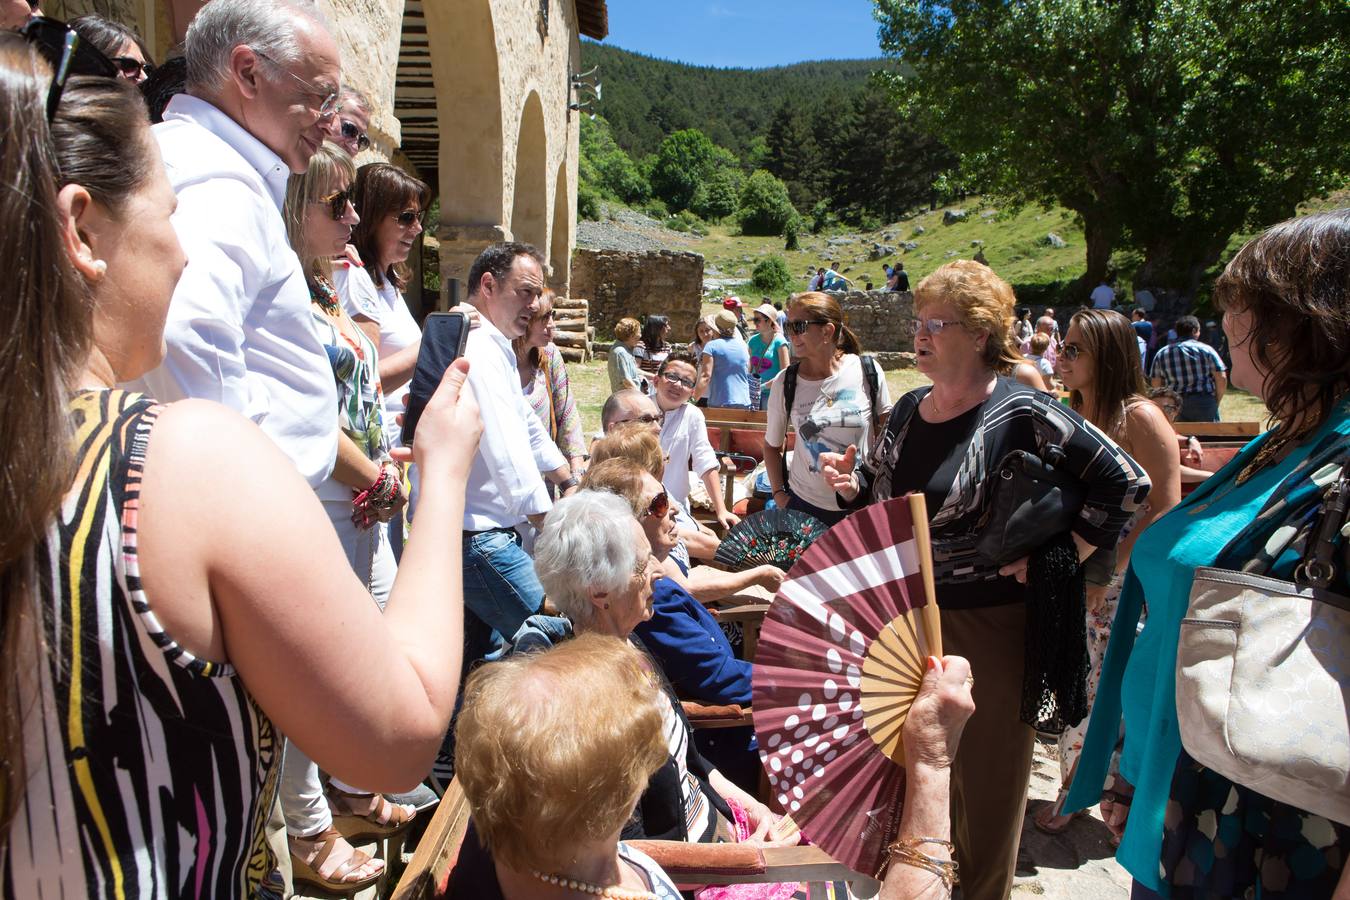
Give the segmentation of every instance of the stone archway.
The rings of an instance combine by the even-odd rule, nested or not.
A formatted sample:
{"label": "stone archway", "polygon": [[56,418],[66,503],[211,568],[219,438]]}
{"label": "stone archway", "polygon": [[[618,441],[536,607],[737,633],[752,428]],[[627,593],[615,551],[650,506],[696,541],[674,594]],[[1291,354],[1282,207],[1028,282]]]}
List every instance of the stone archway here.
{"label": "stone archway", "polygon": [[491,0],[458,0],[454,3],[429,2],[420,5],[425,17],[427,42],[430,53],[439,136],[438,163],[441,224],[438,232],[443,290],[458,301],[468,293],[453,286],[466,278],[472,262],[486,245],[506,239],[503,179],[504,129],[498,43]]}
{"label": "stone archway", "polygon": [[550,248],[548,240],[548,140],[541,100],[537,91],[530,91],[523,106],[517,137],[512,212],[509,227],[515,240],[532,244],[542,251],[548,252]]}
{"label": "stone archway", "polygon": [[567,295],[570,283],[570,259],[572,211],[571,212],[567,162],[565,159],[559,166],[556,178],[551,234],[548,252],[552,271],[550,286],[561,295]]}

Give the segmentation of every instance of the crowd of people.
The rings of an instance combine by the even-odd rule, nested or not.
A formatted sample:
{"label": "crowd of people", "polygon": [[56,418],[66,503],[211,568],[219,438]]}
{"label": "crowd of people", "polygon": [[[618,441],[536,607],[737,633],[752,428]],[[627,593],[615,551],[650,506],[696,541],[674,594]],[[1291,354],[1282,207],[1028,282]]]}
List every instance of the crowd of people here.
{"label": "crowd of people", "polygon": [[[1037,729],[1059,735],[1063,792],[1035,823],[1057,833],[1098,801],[1138,896],[1306,898],[1346,892],[1347,825],[1262,794],[1197,762],[1180,743],[1174,672],[1194,569],[1205,565],[1288,579],[1315,537],[1344,550],[1340,532],[1321,527],[1323,489],[1350,459],[1350,211],[1314,214],[1273,227],[1240,250],[1216,284],[1236,385],[1264,399],[1276,424],[1183,502],[1180,484],[1197,478],[1169,421],[1210,415],[1230,369],[1183,319],[1145,377],[1141,321],[1101,307],[1075,312],[1062,338],[1052,311],[1033,325],[1005,281],[980,261],[951,260],[914,287],[916,366],[932,383],[892,400],[883,374],[845,321],[832,279],[751,314],[733,297],[680,346],[663,315],[617,323],[600,437],[588,445],[554,334],[544,256],[523,242],[485,247],[467,275],[469,337],[403,446],[400,420],[422,333],[402,294],[432,190],[394,165],[353,161],[368,145],[369,102],[341,84],[341,55],[321,11],[305,0],[212,0],[188,27],[177,88],[167,88],[134,32],[91,16],[66,24],[25,13],[0,39],[0,103],[8,128],[0,158],[2,235],[11,336],[0,343],[0,742],[0,895],[272,897],[308,887],[347,893],[379,881],[387,864],[356,845],[409,828],[455,777],[473,814],[449,887],[450,897],[679,897],[679,887],[631,839],[789,846],[801,836],[759,793],[759,750],[751,728],[694,731],[680,701],[748,706],[755,672],[707,606],[753,586],[776,592],[785,575],[773,565],[732,572],[704,565],[738,517],[722,503],[721,467],[698,404],[767,411],[765,466],[775,502],[833,524],[861,506],[920,491],[927,495],[945,658],[930,658],[903,731],[907,779],[882,897],[949,897],[957,875],[966,900],[1004,900],[1012,886]],[[1084,498],[1069,527],[1010,560],[987,555],[989,475],[1014,453],[1053,457]],[[695,478],[714,504],[708,523],[688,508]],[[1048,394],[1047,374],[1070,391],[1067,406]],[[1344,594],[1343,568],[1320,586]]]}

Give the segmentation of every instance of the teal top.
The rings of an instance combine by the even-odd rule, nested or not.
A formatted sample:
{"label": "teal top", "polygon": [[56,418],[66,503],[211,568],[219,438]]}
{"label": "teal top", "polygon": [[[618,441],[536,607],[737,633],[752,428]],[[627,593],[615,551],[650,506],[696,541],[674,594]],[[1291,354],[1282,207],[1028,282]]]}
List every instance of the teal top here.
{"label": "teal top", "polygon": [[[1139,882],[1166,897],[1169,893],[1159,874],[1165,810],[1181,746],[1175,701],[1175,670],[1181,620],[1186,613],[1195,568],[1214,564],[1223,548],[1256,519],[1273,493],[1328,435],[1350,432],[1350,418],[1341,410],[1315,435],[1301,443],[1277,466],[1267,467],[1239,486],[1235,479],[1269,435],[1269,431],[1251,442],[1177,507],[1150,525],[1140,536],[1134,548],[1104,662],[1098,690],[1076,775],[1065,803],[1065,812],[1089,807],[1100,798],[1123,718],[1125,738],[1120,764],[1121,775],[1136,788],[1117,861]],[[1136,631],[1146,598],[1149,615],[1142,631]]]}
{"label": "teal top", "polygon": [[779,363],[779,349],[789,344],[781,334],[775,334],[771,342],[766,345],[765,339],[757,332],[750,337],[748,344],[750,355],[750,373],[759,376],[765,392],[769,391],[769,384],[781,370]]}

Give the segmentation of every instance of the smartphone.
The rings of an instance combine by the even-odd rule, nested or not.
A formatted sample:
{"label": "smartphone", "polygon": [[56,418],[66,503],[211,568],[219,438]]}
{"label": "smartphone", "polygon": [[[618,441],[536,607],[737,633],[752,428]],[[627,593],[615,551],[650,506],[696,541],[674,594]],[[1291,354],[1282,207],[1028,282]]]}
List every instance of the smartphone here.
{"label": "smartphone", "polygon": [[440,384],[445,373],[453,361],[463,355],[469,330],[468,315],[463,311],[430,313],[423,323],[421,343],[415,368],[409,387],[410,394],[405,411],[402,429],[402,444],[412,446],[418,421],[427,403]]}

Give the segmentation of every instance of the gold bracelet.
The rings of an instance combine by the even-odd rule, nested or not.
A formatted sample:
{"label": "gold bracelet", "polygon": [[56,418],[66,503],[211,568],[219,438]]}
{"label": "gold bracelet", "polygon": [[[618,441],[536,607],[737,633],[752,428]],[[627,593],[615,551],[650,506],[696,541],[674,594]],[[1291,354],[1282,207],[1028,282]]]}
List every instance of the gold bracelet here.
{"label": "gold bracelet", "polygon": [[922,843],[930,843],[947,844],[951,843],[935,839],[908,839],[896,841],[887,848],[888,855],[891,860],[927,871],[937,876],[949,891],[959,882],[958,865],[955,860],[941,859],[919,852],[916,845]]}

